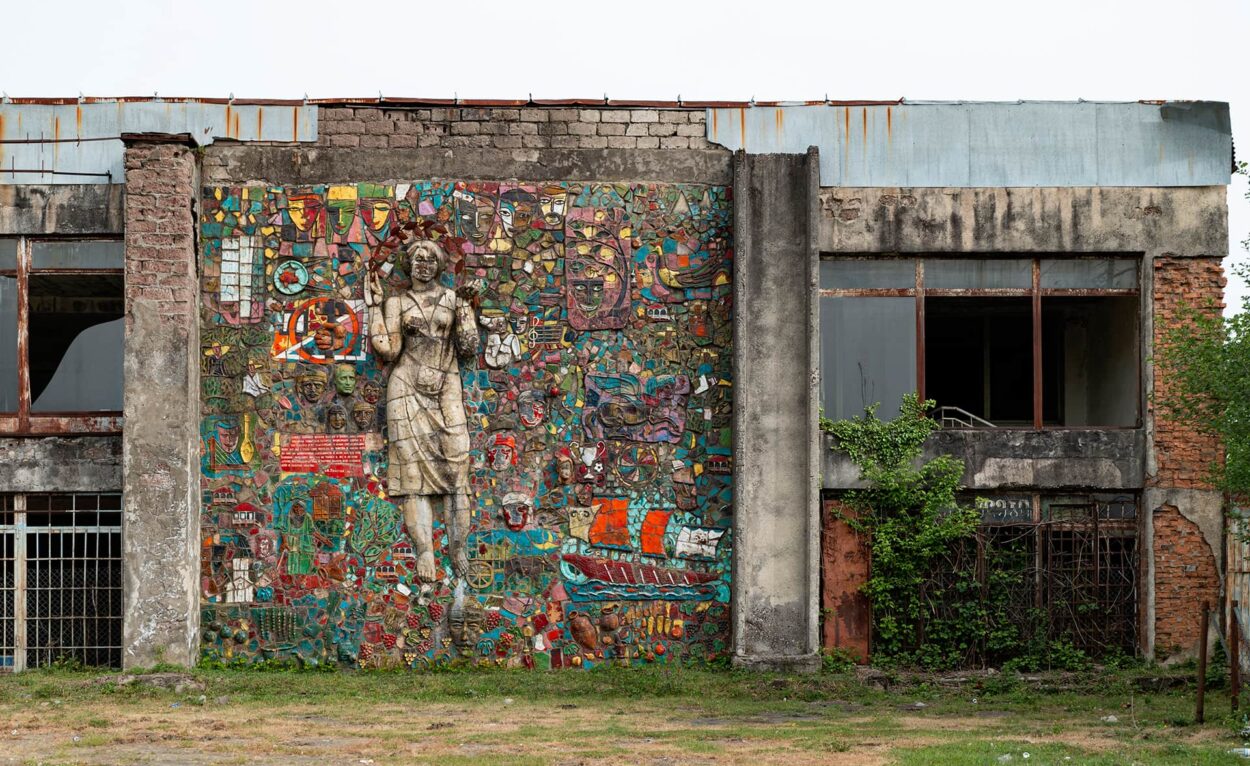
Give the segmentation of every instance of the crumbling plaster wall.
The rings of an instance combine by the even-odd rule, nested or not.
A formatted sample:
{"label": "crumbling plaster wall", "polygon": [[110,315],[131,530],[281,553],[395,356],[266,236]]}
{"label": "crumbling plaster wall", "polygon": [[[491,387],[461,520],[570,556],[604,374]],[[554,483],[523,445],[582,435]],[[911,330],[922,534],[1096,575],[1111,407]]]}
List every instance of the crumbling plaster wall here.
{"label": "crumbling plaster wall", "polygon": [[[74,492],[115,492],[121,489],[121,437],[116,435],[32,436],[0,439],[0,492],[31,493]],[[47,235],[117,237],[122,231],[124,188],[121,184],[0,185],[0,238]]]}
{"label": "crumbling plaster wall", "polygon": [[[1155,322],[1169,320],[1174,300],[1218,299],[1224,285],[1218,262],[1227,249],[1227,210],[1224,186],[1172,188],[822,188],[819,247],[827,254],[992,254],[1141,254],[1142,338],[1156,339]],[[1141,408],[1144,414],[1141,446],[1108,444],[1114,435],[1073,440],[1061,434],[1030,434],[1017,460],[1007,455],[981,459],[997,435],[980,444],[962,445],[978,462],[964,479],[979,489],[1015,484],[1031,474],[1036,486],[1077,486],[1108,481],[1108,486],[1142,489],[1143,592],[1142,597],[1142,651],[1153,656],[1160,626],[1196,623],[1196,617],[1171,612],[1197,606],[1181,601],[1156,602],[1155,586],[1173,587],[1175,583],[1156,580],[1163,571],[1189,573],[1159,558],[1174,555],[1168,540],[1155,540],[1154,517],[1166,508],[1174,508],[1177,516],[1200,531],[1210,562],[1192,570],[1221,572],[1223,543],[1222,497],[1200,479],[1211,450],[1193,448],[1192,441],[1159,421],[1149,404],[1155,383],[1150,344],[1143,342]],[[1168,635],[1160,651],[1193,652],[1194,642],[1188,631]],[[854,473],[826,459],[826,469],[838,483],[854,477]],[[1157,287],[1161,267],[1168,283]],[[1156,305],[1166,297],[1167,308]]]}

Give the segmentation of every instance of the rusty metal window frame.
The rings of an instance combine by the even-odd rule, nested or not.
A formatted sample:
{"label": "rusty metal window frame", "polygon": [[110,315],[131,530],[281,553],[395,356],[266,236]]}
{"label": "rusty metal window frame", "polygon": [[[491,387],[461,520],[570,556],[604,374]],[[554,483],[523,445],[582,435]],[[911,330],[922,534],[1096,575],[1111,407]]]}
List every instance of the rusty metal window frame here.
{"label": "rusty metal window frame", "polygon": [[0,494],[0,673],[13,673],[62,661],[76,661],[89,666],[121,668],[124,606],[122,532],[120,492],[96,493],[68,493]]}
{"label": "rusty metal window frame", "polygon": [[[15,274],[17,281],[17,336],[18,408],[16,412],[0,413],[0,435],[27,436],[50,434],[119,434],[122,430],[124,414],[120,411],[45,413],[31,414],[31,400],[29,360],[29,281],[32,273],[70,275],[120,275],[124,278],[124,268],[34,268],[32,264],[33,245],[42,242],[120,242],[122,237],[94,236],[88,237],[18,236],[17,241],[17,260]],[[14,275],[14,270],[0,270],[0,274]]]}
{"label": "rusty metal window frame", "polygon": [[[1128,252],[1100,254],[1069,254],[1061,253],[1033,255],[960,253],[956,254],[822,254],[821,259],[828,261],[853,261],[910,260],[914,262],[915,282],[912,288],[819,288],[820,298],[853,297],[914,297],[916,302],[916,387],[921,400],[925,400],[925,297],[1029,297],[1032,303],[1033,403],[1033,422],[1030,430],[1132,430],[1142,427],[1142,409],[1140,401],[1142,383],[1141,352],[1143,340],[1140,300],[1136,320],[1138,349],[1135,397],[1139,399],[1136,424],[1129,426],[1081,426],[1047,425],[1043,422],[1042,298],[1054,297],[1139,297],[1141,292],[1142,254]],[[1006,258],[1031,261],[1031,286],[1027,288],[925,288],[925,262],[936,260],[992,260]],[[1133,260],[1136,267],[1136,288],[1041,288],[1041,263],[1056,260],[1077,260],[1094,261]],[[1022,426],[1004,425],[993,428],[1021,430]],[[972,426],[969,430],[980,430],[985,427]]]}

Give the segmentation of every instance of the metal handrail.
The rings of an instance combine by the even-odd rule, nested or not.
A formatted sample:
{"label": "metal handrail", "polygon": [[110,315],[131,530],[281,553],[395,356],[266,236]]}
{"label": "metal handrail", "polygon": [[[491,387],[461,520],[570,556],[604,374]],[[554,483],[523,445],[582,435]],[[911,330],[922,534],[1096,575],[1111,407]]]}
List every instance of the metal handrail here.
{"label": "metal handrail", "polygon": [[935,413],[940,424],[944,428],[963,428],[986,427],[997,428],[995,424],[958,407],[950,406],[943,406],[935,408]]}

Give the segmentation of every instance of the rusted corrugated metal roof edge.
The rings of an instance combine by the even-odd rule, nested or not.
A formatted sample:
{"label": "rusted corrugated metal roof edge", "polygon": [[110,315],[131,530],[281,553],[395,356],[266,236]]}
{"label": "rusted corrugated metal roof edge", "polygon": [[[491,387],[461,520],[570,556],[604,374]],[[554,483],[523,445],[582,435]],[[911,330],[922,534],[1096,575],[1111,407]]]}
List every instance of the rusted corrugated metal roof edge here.
{"label": "rusted corrugated metal roof edge", "polygon": [[651,108],[680,109],[737,108],[796,106],[870,106],[948,104],[1101,103],[1136,103],[1158,105],[1173,103],[1195,103],[1187,100],[1142,99],[1134,101],[972,101],[931,101],[900,98],[885,100],[858,99],[850,100],[823,99],[794,101],[726,100],[646,100],[595,98],[540,99],[487,99],[380,97],[355,98],[349,97],[306,99],[263,99],[151,96],[121,96],[117,97],[6,97],[2,103],[17,105],[61,105],[141,102],[195,103],[248,106],[363,106],[396,107],[537,108],[550,107]]}
{"label": "rusted corrugated metal roof edge", "polygon": [[903,103],[903,99],[875,100],[745,101],[721,100],[652,100],[593,98],[540,99],[483,99],[400,97],[346,97],[303,99],[263,99],[145,96],[122,96],[118,97],[9,97],[2,103],[18,105],[60,105],[143,102],[196,103],[265,106],[298,106],[302,105],[331,106],[464,107],[469,108],[565,107],[572,106],[622,108],[666,108],[687,109],[768,107],[810,105],[858,106],[865,105],[891,105]]}
{"label": "rusted corrugated metal roof edge", "polygon": [[538,99],[481,99],[402,97],[350,97],[307,99],[256,99],[154,96],[123,96],[119,97],[6,97],[0,103],[14,105],[64,105],[120,103],[170,103],[248,106],[285,106],[410,108],[539,108],[676,109],[686,110],[771,108],[803,106],[854,107],[907,105],[911,106],[965,104],[1000,105],[1023,104],[1147,104],[1151,105],[1211,103],[1197,100],[1176,100],[1142,99],[1134,101],[1041,101],[1019,100],[1012,101],[912,100],[901,98],[886,100],[859,99],[855,100],[824,99],[800,101],[670,100],[645,100],[598,98]]}

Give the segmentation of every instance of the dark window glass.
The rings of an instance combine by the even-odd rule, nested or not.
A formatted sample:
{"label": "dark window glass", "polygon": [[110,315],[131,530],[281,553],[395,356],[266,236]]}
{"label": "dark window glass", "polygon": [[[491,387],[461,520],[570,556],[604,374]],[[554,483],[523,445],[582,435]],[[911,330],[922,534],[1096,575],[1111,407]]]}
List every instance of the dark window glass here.
{"label": "dark window glass", "polygon": [[1030,289],[1032,285],[1032,261],[1028,259],[925,259],[925,289],[1002,289],[1007,288]]}
{"label": "dark window glass", "polygon": [[0,273],[0,412],[11,413],[18,410],[17,309],[17,280],[15,275]]}
{"label": "dark window glass", "polygon": [[34,241],[31,246],[31,268],[37,269],[123,269],[124,246],[122,241]]}
{"label": "dark window glass", "polygon": [[29,359],[32,412],[67,412],[118,411],[122,410],[123,279],[121,274],[75,275],[32,273],[29,279]]}
{"label": "dark window glass", "polygon": [[836,420],[862,415],[866,406],[880,403],[879,416],[887,420],[895,417],[903,395],[916,390],[916,327],[915,298],[879,298],[838,297],[821,299],[821,342],[822,396],[825,415]]}
{"label": "dark window glass", "polygon": [[891,258],[857,259],[841,258],[822,260],[820,264],[821,289],[881,289],[914,288],[916,280],[914,258]]}
{"label": "dark window glass", "polygon": [[17,288],[16,273],[18,240],[0,238],[0,413],[15,412],[18,408],[17,344]]}
{"label": "dark window glass", "polygon": [[16,269],[17,257],[18,240],[10,238],[0,238],[0,271],[12,271]]}
{"label": "dark window glass", "polygon": [[1132,289],[1138,286],[1136,259],[1042,259],[1040,269],[1040,284],[1043,289]]}

